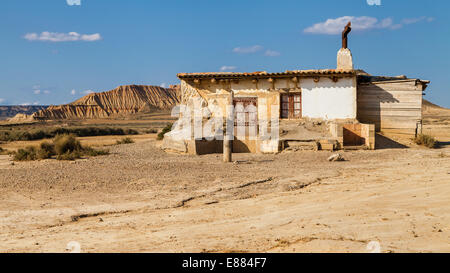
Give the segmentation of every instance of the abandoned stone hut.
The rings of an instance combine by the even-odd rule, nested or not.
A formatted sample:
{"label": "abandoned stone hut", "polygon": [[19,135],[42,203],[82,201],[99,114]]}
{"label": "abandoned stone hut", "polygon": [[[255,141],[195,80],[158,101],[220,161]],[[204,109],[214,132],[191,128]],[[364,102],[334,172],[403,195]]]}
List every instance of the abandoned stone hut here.
{"label": "abandoned stone hut", "polygon": [[[182,104],[206,108],[214,112],[212,108],[218,107],[225,113],[228,105],[253,105],[257,111],[256,115],[247,115],[247,123],[258,122],[257,119],[276,116],[279,121],[279,138],[267,140],[259,137],[259,127],[256,139],[250,139],[245,136],[235,137],[232,146],[233,152],[274,153],[284,149],[323,149],[334,150],[349,147],[375,149],[375,133],[382,131],[393,131],[414,136],[421,130],[422,114],[422,95],[430,81],[411,79],[404,76],[392,77],[371,76],[363,71],[354,69],[352,55],[347,46],[347,35],[349,31],[347,27],[343,34],[343,46],[338,52],[336,69],[310,70],[295,70],[276,73],[261,72],[245,73],[222,72],[218,73],[182,73],[177,75],[181,82],[181,96]],[[222,140],[210,140],[190,134],[188,138],[178,137],[186,126],[194,122],[191,114],[186,121],[186,112],[181,111],[179,120],[171,132],[165,135],[163,148],[195,154],[222,153]],[[274,122],[269,122],[269,128]],[[239,116],[235,112],[233,117]]]}

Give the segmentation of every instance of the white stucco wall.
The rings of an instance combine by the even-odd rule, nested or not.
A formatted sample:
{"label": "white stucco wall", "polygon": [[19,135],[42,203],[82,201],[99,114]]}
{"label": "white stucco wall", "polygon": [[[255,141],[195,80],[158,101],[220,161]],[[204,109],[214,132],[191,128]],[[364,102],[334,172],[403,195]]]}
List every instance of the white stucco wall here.
{"label": "white stucco wall", "polygon": [[301,79],[302,97],[302,117],[329,119],[349,119],[356,118],[357,110],[357,97],[356,77],[351,77],[341,78],[336,82],[329,78],[321,77],[319,81],[315,82],[313,78],[305,78]]}
{"label": "white stucco wall", "polygon": [[[225,108],[227,95],[230,90],[234,91],[235,97],[258,97],[258,114],[261,120],[263,113],[269,117],[271,112],[269,106],[273,104],[280,106],[280,92],[302,92],[302,117],[309,118],[319,118],[327,120],[340,119],[355,119],[357,115],[357,93],[356,76],[351,77],[339,77],[336,83],[331,77],[319,77],[319,81],[315,82],[313,77],[302,77],[297,84],[288,79],[282,79],[276,78],[273,84],[261,78],[256,84],[250,79],[239,80],[238,82],[232,81],[228,83],[218,83],[212,84],[210,80],[203,80],[200,85],[192,86],[182,80],[182,90],[186,93],[192,95],[199,91],[205,99],[210,102],[215,101],[221,106]],[[267,106],[263,105],[267,102]]]}

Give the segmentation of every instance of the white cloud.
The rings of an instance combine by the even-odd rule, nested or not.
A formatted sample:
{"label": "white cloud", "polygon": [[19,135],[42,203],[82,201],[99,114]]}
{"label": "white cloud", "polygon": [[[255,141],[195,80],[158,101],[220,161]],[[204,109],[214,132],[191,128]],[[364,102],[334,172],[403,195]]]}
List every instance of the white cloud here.
{"label": "white cloud", "polygon": [[41,85],[35,85],[31,88],[33,89],[33,93],[37,95],[41,93],[40,86]]}
{"label": "white cloud", "polygon": [[85,35],[87,34],[81,35],[81,40],[84,41],[96,41],[101,40],[101,35],[99,33],[95,33],[97,34]]}
{"label": "white cloud", "polygon": [[237,47],[233,49],[234,54],[235,53],[246,54],[255,53],[262,50],[263,48],[262,46],[258,45],[253,45],[255,46],[243,47]]}
{"label": "white cloud", "polygon": [[72,94],[70,95],[75,95],[76,94],[76,90],[74,89],[73,90],[72,89],[70,93]]}
{"label": "white cloud", "polygon": [[237,69],[237,67],[235,66],[225,66],[227,65],[223,66],[220,68],[221,73],[222,72],[229,71]]}
{"label": "white cloud", "polygon": [[305,29],[304,31],[305,33],[320,34],[325,34],[332,35],[341,33],[347,23],[351,21],[353,30],[365,30],[375,28],[378,22],[378,19],[371,17],[362,16],[362,17],[347,16],[343,16],[335,19],[328,19],[324,22],[318,23]]}
{"label": "white cloud", "polygon": [[87,94],[85,95],[95,93],[94,91],[90,90],[86,90],[81,92],[83,94]]}
{"label": "white cloud", "polygon": [[418,23],[423,21],[430,22],[434,21],[434,18],[432,17],[420,16],[422,17],[410,18],[406,18],[402,20],[402,24],[408,25],[411,24]]}
{"label": "white cloud", "polygon": [[42,91],[39,85],[35,85],[31,88],[33,89],[33,93],[36,95],[43,94],[41,93],[45,94],[49,94],[52,92],[48,90],[46,90]]}
{"label": "white cloud", "polygon": [[0,99],[0,103],[6,102],[5,101],[5,99],[1,98]]}
{"label": "white cloud", "polygon": [[266,56],[272,57],[276,57],[281,55],[280,52],[272,50],[266,50],[264,54]]}
{"label": "white cloud", "polygon": [[96,41],[103,39],[99,33],[91,34],[80,34],[76,32],[63,33],[49,32],[46,31],[39,34],[37,33],[29,33],[25,34],[24,39],[31,41],[37,41],[60,42],[82,41],[86,41],[89,42]]}
{"label": "white cloud", "polygon": [[361,31],[375,29],[389,29],[394,30],[402,28],[405,25],[417,23],[425,20],[428,22],[434,21],[434,18],[425,16],[417,18],[411,18],[402,20],[402,22],[396,24],[392,18],[385,18],[380,21],[377,18],[365,16],[358,17],[352,16],[344,16],[338,18],[332,19],[328,19],[324,22],[318,23],[311,26],[303,30],[305,33],[318,34],[323,34],[332,35],[341,34],[345,26],[348,22],[352,22],[352,30],[357,31]]}
{"label": "white cloud", "polygon": [[35,105],[39,105],[39,101],[36,101],[32,103],[31,102],[27,102],[19,104],[21,106],[26,106]]}
{"label": "white cloud", "polygon": [[67,4],[70,6],[78,5],[79,7],[81,4],[81,0],[66,0]]}
{"label": "white cloud", "polygon": [[165,83],[161,83],[160,87],[165,88],[167,88],[167,84]]}

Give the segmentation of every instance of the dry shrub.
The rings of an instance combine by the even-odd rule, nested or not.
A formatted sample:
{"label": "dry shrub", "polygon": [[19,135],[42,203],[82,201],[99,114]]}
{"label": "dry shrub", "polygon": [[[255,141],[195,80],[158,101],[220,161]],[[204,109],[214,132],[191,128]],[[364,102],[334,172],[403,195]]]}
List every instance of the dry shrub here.
{"label": "dry shrub", "polygon": [[60,128],[32,130],[9,130],[11,131],[0,130],[0,141],[26,141],[37,140],[55,137],[59,135],[67,135],[72,134],[78,137],[94,136],[117,135],[137,135],[140,133],[133,129],[114,128],[104,127],[106,128],[98,127],[79,127],[77,128]]}
{"label": "dry shrub", "polygon": [[81,158],[82,154],[78,151],[73,151],[71,152],[67,151],[67,152],[62,154],[58,154],[56,158],[57,160],[70,161],[72,161]]}
{"label": "dry shrub", "polygon": [[167,124],[157,136],[157,140],[161,140],[164,139],[164,135],[172,130],[172,124],[170,123],[171,124]]}
{"label": "dry shrub", "polygon": [[124,138],[120,140],[118,140],[117,139],[116,144],[120,145],[121,144],[130,144],[135,143],[134,140],[128,137]]}
{"label": "dry shrub", "polygon": [[54,138],[53,143],[54,143],[55,151],[57,155],[62,155],[68,153],[70,153],[76,151],[81,151],[82,149],[81,143],[77,140],[75,136],[71,134],[67,135],[58,135]]}
{"label": "dry shrub", "polygon": [[37,158],[40,159],[48,159],[55,155],[55,146],[53,143],[47,142],[42,142],[37,152]]}
{"label": "dry shrub", "polygon": [[54,138],[52,143],[48,142],[42,142],[38,148],[32,147],[34,146],[29,146],[24,149],[19,149],[17,152],[13,153],[14,159],[16,161],[28,161],[46,159],[50,158],[56,155],[56,160],[74,160],[80,158],[84,155],[89,156],[94,156],[105,155],[109,154],[109,151],[99,150],[94,149],[90,147],[83,147],[74,135],[58,135]]}
{"label": "dry shrub", "polygon": [[416,144],[424,146],[430,148],[435,148],[437,147],[437,143],[434,137],[430,136],[431,135],[419,134],[414,140]]}
{"label": "dry shrub", "polygon": [[13,154],[13,160],[16,161],[28,161],[37,160],[37,149],[33,146],[27,146],[27,147],[23,149],[19,149],[18,151]]}

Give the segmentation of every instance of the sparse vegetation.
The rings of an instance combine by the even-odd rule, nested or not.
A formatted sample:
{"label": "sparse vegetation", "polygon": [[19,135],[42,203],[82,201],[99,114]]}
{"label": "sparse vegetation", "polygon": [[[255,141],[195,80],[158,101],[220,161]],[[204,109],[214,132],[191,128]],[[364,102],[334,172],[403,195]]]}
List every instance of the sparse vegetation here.
{"label": "sparse vegetation", "polygon": [[40,145],[39,149],[37,151],[37,158],[40,159],[46,159],[50,158],[55,155],[55,146],[53,143],[47,142],[42,142]]}
{"label": "sparse vegetation", "polygon": [[109,153],[109,151],[105,150],[100,150],[94,149],[90,147],[84,147],[82,151],[84,155],[90,156],[93,157],[97,156],[108,155]]}
{"label": "sparse vegetation", "polygon": [[44,130],[41,129],[37,130],[6,130],[0,131],[0,141],[28,141],[37,140],[56,137],[58,135],[67,135],[71,134],[77,137],[97,136],[116,135],[136,135],[140,133],[136,130],[132,129],[114,128],[106,127],[102,128],[98,127],[76,127],[74,128],[55,128]]}
{"label": "sparse vegetation", "polygon": [[83,147],[74,135],[64,135],[58,135],[54,138],[52,143],[48,142],[42,142],[38,148],[33,146],[29,146],[24,149],[20,149],[16,152],[13,153],[13,161],[29,161],[47,159],[52,157],[56,155],[56,160],[74,160],[80,158],[84,155],[89,156],[96,156],[105,155],[109,154],[109,151],[101,150],[97,150],[90,147]]}
{"label": "sparse vegetation", "polygon": [[81,151],[82,149],[81,143],[78,141],[74,135],[58,135],[53,139],[55,153],[58,155],[62,155],[67,153],[71,153],[77,151]]}
{"label": "sparse vegetation", "polygon": [[419,134],[414,140],[416,144],[424,146],[430,148],[435,148],[437,147],[437,143],[434,137],[424,134]]}
{"label": "sparse vegetation", "polygon": [[164,135],[172,130],[172,125],[174,124],[170,123],[168,124],[167,124],[157,136],[157,139],[160,140],[164,139]]}
{"label": "sparse vegetation", "polygon": [[116,143],[117,145],[124,144],[130,144],[135,143],[134,140],[128,137],[124,138],[120,139],[122,140],[117,140]]}
{"label": "sparse vegetation", "polygon": [[159,132],[157,131],[159,130],[155,129],[151,128],[153,129],[145,130],[145,133],[150,134],[155,134]]}
{"label": "sparse vegetation", "polygon": [[28,161],[37,160],[37,149],[33,146],[27,146],[27,147],[23,149],[19,149],[18,151],[13,154],[13,160],[16,161]]}

